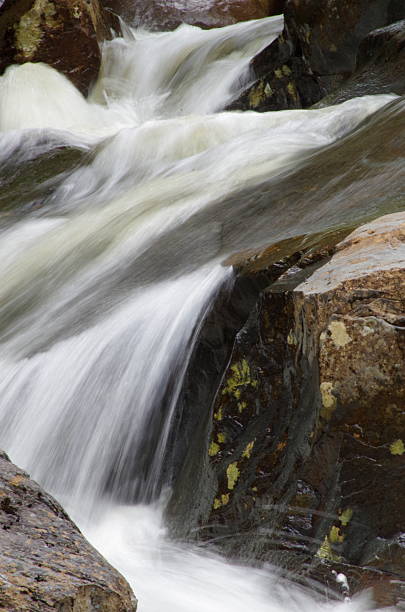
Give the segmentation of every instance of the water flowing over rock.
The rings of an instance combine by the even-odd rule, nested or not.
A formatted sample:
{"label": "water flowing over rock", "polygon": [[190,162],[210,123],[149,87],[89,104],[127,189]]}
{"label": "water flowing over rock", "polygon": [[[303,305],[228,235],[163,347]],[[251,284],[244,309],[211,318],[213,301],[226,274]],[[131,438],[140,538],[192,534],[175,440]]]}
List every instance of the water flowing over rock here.
{"label": "water flowing over rock", "polygon": [[205,499],[199,502],[202,537],[218,541],[218,545],[237,557],[270,560],[307,580],[316,578],[333,585],[332,571],[346,573],[351,591],[368,586],[375,587],[375,600],[382,606],[405,600],[404,535],[404,489],[401,485],[405,450],[405,425],[403,409],[405,398],[405,305],[404,283],[405,257],[405,214],[396,212],[361,227],[339,243],[329,263],[304,258],[261,295],[244,328],[238,333],[230,361],[212,409],[212,429],[206,450],[209,467],[205,483]]}
{"label": "water flowing over rock", "polygon": [[10,64],[32,62],[44,62],[54,67],[64,74],[86,95],[92,83],[96,80],[101,62],[100,42],[110,37],[110,29],[113,24],[111,16],[100,7],[98,0],[59,0],[55,3],[51,0],[5,0],[0,7],[0,75]]}
{"label": "water flowing over rock", "polygon": [[243,21],[262,18],[267,16],[281,14],[286,0],[177,0],[169,3],[164,0],[102,0],[104,6],[121,16],[130,23],[156,30],[171,30],[183,23],[194,25],[204,28],[217,28]]}
{"label": "water flowing over rock", "polygon": [[4,453],[0,453],[0,609],[9,612],[43,612],[54,610],[61,612],[93,612],[100,610],[107,612],[136,612],[136,600],[124,578],[106,562],[104,558],[87,542],[59,504],[23,471],[12,464]]}
{"label": "water flowing over rock", "polygon": [[[361,43],[368,33],[405,17],[405,6],[392,0],[366,0],[322,2],[315,0],[288,0],[285,11],[285,25],[283,33],[275,41],[256,56],[251,62],[250,81],[247,85],[246,90],[229,108],[234,109],[250,109],[262,111],[290,108],[307,108],[341,85],[356,69],[357,52]],[[389,74],[388,83],[401,82],[401,92],[404,85],[404,79],[396,74],[396,59],[392,59],[386,67],[379,70]],[[377,87],[373,87],[373,77],[369,74],[369,82],[370,90],[365,86],[361,95],[377,92]],[[388,89],[394,92],[398,87]],[[353,93],[353,97],[360,93]]]}
{"label": "water flowing over rock", "polygon": [[[284,19],[279,16],[207,30],[184,24],[172,32],[151,32],[126,27],[123,37],[103,43],[102,69],[88,100],[60,73],[41,62],[9,67],[0,80],[1,193],[0,292],[0,445],[71,512],[86,536],[128,579],[145,612],[322,612],[340,611],[340,604],[324,600],[333,594],[344,597],[372,585],[379,605],[400,601],[403,580],[402,495],[393,491],[402,467],[401,396],[402,307],[394,297],[403,234],[388,222],[376,246],[366,241],[376,224],[347,238],[356,227],[404,208],[405,100],[392,95],[368,96],[328,108],[262,113],[219,112],[243,89],[250,60],[281,33]],[[66,573],[65,606],[81,610],[89,593],[80,586],[92,584],[93,607],[104,607],[97,595],[109,581],[88,582],[87,548],[78,561],[79,575]],[[370,273],[369,250],[379,252],[376,276],[354,268],[352,247],[357,239]],[[4,537],[32,517],[14,496],[14,476],[3,511],[20,508],[20,521],[5,531]],[[329,285],[322,278],[329,258],[343,276]],[[34,596],[42,597],[45,582],[22,573]],[[365,612],[370,606],[362,596],[348,603],[350,612]],[[56,547],[45,547],[54,574],[60,565]],[[78,534],[73,526],[63,541],[75,547]],[[288,78],[288,67],[276,77]]]}

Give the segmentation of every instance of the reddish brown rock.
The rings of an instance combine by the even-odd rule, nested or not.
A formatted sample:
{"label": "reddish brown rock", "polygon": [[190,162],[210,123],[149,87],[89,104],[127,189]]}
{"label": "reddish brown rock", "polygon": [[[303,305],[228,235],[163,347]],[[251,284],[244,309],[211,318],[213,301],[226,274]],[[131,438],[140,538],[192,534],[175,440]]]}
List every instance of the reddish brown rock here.
{"label": "reddish brown rock", "polygon": [[195,0],[191,2],[187,0],[177,0],[173,2],[167,2],[163,0],[139,0],[135,2],[128,0],[103,0],[104,5],[128,21],[135,24],[158,30],[171,30],[183,23],[199,26],[203,28],[212,28],[221,27],[243,21],[262,18],[271,15],[281,14],[286,0]]}
{"label": "reddish brown rock", "polygon": [[124,578],[87,542],[59,504],[23,471],[12,464],[4,453],[0,453],[0,609],[9,612],[44,612],[55,610],[62,612],[94,612],[99,609],[108,612],[136,612],[136,600]]}
{"label": "reddish brown rock", "polygon": [[11,64],[30,62],[44,62],[55,68],[64,74],[86,95],[92,83],[96,80],[101,62],[100,42],[109,37],[112,24],[111,17],[100,6],[98,0],[57,0],[7,0],[0,6],[0,74]]}
{"label": "reddish brown rock", "polygon": [[405,601],[405,490],[401,485],[405,463],[405,213],[396,213],[381,218],[353,232],[339,244],[329,264],[305,258],[262,293],[244,328],[238,334],[230,361],[213,406],[211,433],[206,452],[210,468],[206,477],[206,506],[200,503],[201,536],[218,542],[230,555],[258,558],[276,563],[303,581],[316,579],[339,593],[332,570],[347,574],[351,593],[372,586],[378,603]]}

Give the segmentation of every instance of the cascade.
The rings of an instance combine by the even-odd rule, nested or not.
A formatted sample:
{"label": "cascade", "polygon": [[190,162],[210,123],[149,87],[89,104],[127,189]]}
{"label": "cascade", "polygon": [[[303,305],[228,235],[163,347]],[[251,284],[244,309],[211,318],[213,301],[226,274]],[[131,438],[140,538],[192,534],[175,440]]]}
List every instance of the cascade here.
{"label": "cascade", "polygon": [[281,31],[282,21],[279,16],[208,31],[185,25],[168,34],[128,29],[124,38],[105,43],[101,75],[88,101],[61,75],[43,64],[29,64],[10,68],[0,79],[1,162],[7,169],[59,150],[80,152],[81,161],[60,175],[55,187],[15,214],[1,216],[0,325],[0,447],[61,501],[93,544],[127,577],[139,599],[140,611],[239,612],[251,606],[256,612],[290,610],[368,610],[366,597],[343,603],[325,603],[292,585],[277,580],[277,570],[248,568],[231,564],[204,548],[174,542],[167,536],[163,513],[171,467],[166,464],[166,450],[185,373],[200,325],[218,291],[232,285],[232,270],[221,264],[231,252],[271,236],[280,239],[314,228],[327,229],[333,210],[310,210],[294,219],[293,203],[280,219],[256,208],[254,196],[238,200],[237,193],[249,187],[252,193],[265,180],[285,176],[352,130],[395,99],[391,94],[358,98],[332,108],[263,113],[218,112],[235,94],[235,84],[247,78],[248,60]]}

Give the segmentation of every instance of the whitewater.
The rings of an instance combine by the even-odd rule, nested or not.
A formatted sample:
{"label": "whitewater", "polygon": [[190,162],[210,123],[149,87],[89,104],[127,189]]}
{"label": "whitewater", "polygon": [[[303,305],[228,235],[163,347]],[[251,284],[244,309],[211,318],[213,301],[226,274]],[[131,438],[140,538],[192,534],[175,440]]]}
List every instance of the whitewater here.
{"label": "whitewater", "polygon": [[[281,16],[206,31],[185,24],[169,34],[126,28],[124,36],[104,44],[101,75],[87,101],[65,77],[41,63],[10,67],[0,79],[0,162],[20,164],[62,147],[80,151],[84,161],[63,176],[51,194],[21,215],[3,215],[0,220],[0,446],[62,503],[90,541],[130,581],[142,612],[244,612],[249,608],[257,612],[367,611],[372,606],[366,594],[348,601],[328,601],[280,578],[275,567],[254,568],[231,563],[204,546],[172,541],[163,511],[169,492],[162,484],[166,449],[182,384],[201,323],[220,289],[232,286],[233,273],[223,262],[253,234],[259,243],[268,235],[278,239],[328,225],[328,212],[309,211],[294,229],[266,228],[244,202],[235,207],[222,205],[228,195],[272,177],[287,175],[314,153],[343,137],[394,98],[386,95],[354,99],[336,107],[263,113],[222,111],[247,80],[249,60],[282,30]],[[122,487],[133,503],[122,503]],[[127,465],[135,466],[129,481]]]}

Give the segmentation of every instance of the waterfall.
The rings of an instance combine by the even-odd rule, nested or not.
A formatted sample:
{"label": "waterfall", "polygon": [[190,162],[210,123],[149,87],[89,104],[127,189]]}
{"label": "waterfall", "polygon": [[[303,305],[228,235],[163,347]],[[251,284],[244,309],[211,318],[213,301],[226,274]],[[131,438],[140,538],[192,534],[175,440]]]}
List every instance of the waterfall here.
{"label": "waterfall", "polygon": [[[227,255],[245,246],[245,240],[287,236],[291,229],[288,211],[271,225],[264,224],[251,200],[227,197],[271,178],[287,175],[315,153],[343,137],[394,97],[390,96],[365,97],[326,109],[258,114],[219,112],[248,78],[248,62],[283,26],[279,17],[207,31],[185,25],[168,34],[128,30],[124,38],[105,43],[101,75],[88,101],[61,75],[43,64],[10,67],[0,79],[0,159],[6,170],[56,151],[81,151],[83,161],[62,174],[58,184],[40,200],[1,217],[0,270],[0,447],[63,503],[93,543],[127,577],[140,601],[140,611],[240,612],[250,605],[255,611],[338,610],[342,604],[322,604],[291,585],[278,582],[273,568],[255,569],[233,565],[203,549],[171,542],[162,515],[164,503],[163,474],[170,472],[165,453],[182,384],[198,330],[218,290],[232,284],[232,271],[221,264]],[[303,215],[295,232],[328,227],[330,211],[315,211]],[[345,610],[368,610],[366,599],[345,603]],[[122,504],[123,497],[138,503]]]}

